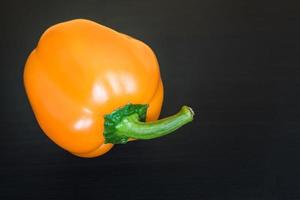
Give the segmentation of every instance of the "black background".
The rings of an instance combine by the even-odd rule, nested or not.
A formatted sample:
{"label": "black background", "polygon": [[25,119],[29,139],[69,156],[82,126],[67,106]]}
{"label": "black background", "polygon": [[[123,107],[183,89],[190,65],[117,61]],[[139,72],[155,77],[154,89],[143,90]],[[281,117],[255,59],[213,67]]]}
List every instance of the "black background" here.
{"label": "black background", "polygon": [[[291,1],[251,1],[247,0],[233,1],[212,0],[202,1],[121,0],[91,1],[12,1],[1,1],[0,10],[0,41],[1,47],[0,72],[1,104],[0,135],[0,199],[178,199],[300,199],[300,109],[299,105],[300,95],[300,63],[299,59],[300,47],[300,5]],[[119,145],[103,156],[93,159],[82,159],[69,154],[52,143],[42,132],[36,122],[25,94],[22,81],[22,75],[24,64],[28,55],[45,29],[54,24],[76,18],[87,18],[95,21],[142,40],[151,46],[157,54],[165,87],[165,99],[161,117],[175,113],[184,103],[194,108],[196,115],[194,122],[177,131],[177,133],[157,140],[132,142],[126,145]]]}

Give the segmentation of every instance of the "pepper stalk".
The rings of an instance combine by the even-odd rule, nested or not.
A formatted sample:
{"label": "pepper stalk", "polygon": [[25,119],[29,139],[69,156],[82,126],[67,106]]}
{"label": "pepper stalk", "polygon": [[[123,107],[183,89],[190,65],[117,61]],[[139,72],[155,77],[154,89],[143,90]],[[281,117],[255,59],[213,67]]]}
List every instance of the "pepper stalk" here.
{"label": "pepper stalk", "polygon": [[183,106],[180,111],[176,114],[166,118],[155,121],[145,122],[148,105],[142,104],[128,104],[123,107],[116,110],[110,114],[105,116],[104,131],[105,143],[122,144],[127,143],[130,138],[137,139],[145,140],[157,138],[172,133],[179,128],[193,120],[194,113],[192,109],[187,106]]}

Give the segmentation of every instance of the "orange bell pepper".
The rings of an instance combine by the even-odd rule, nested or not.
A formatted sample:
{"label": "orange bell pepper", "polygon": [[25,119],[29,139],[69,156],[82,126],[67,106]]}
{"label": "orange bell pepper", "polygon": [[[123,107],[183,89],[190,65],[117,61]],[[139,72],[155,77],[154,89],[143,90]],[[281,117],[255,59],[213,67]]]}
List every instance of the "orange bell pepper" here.
{"label": "orange bell pepper", "polygon": [[179,113],[171,117],[156,121],[159,116],[163,100],[163,85],[160,76],[159,66],[155,55],[147,45],[140,41],[89,20],[77,19],[55,25],[46,30],[40,39],[37,46],[31,53],[27,60],[24,71],[24,82],[27,95],[38,123],[47,136],[59,146],[75,155],[82,157],[95,157],[103,154],[110,150],[114,144],[122,144],[135,139],[151,139],[165,135],[193,120],[193,111],[184,105]]}

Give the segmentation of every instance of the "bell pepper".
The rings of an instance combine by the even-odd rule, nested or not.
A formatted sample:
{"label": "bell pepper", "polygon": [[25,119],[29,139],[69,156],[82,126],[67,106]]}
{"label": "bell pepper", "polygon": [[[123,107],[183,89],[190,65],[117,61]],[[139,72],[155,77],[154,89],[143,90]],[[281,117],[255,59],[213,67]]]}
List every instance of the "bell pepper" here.
{"label": "bell pepper", "polygon": [[170,133],[192,120],[194,115],[192,109],[186,106],[173,116],[158,120],[163,100],[163,84],[160,76],[159,65],[155,55],[149,46],[138,40],[92,21],[83,19],[77,19],[54,25],[45,31],[41,37],[36,48],[31,53],[26,62],[24,70],[24,83],[27,96],[38,123],[45,134],[60,147],[79,157],[97,157],[107,152],[116,144],[124,144],[132,140],[157,138]]}

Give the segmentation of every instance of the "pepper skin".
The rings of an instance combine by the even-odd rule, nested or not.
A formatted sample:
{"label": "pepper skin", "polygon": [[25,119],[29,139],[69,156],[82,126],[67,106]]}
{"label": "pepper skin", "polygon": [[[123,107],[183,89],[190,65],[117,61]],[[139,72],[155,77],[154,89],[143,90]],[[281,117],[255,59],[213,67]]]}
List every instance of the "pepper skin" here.
{"label": "pepper skin", "polygon": [[146,121],[153,121],[158,119],[163,101],[163,86],[157,60],[153,52],[147,45],[140,41],[89,20],[77,19],[55,25],[46,30],[40,39],[37,46],[31,53],[27,60],[24,71],[24,83],[27,95],[38,123],[47,136],[59,146],[75,155],[82,157],[96,157],[105,153],[113,147],[112,143],[104,143],[105,139],[103,135],[104,129],[104,116],[129,103],[134,104],[148,104]]}

